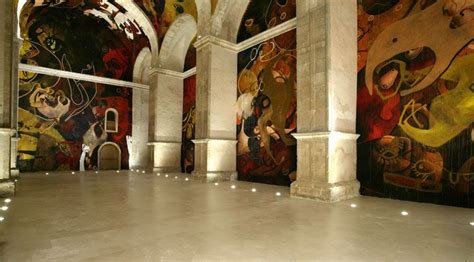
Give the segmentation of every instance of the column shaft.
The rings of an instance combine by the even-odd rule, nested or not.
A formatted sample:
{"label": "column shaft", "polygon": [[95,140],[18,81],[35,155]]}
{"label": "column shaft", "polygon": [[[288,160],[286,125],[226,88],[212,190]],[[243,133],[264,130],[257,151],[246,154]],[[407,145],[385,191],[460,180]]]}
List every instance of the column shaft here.
{"label": "column shaft", "polygon": [[151,162],[155,171],[166,172],[180,172],[182,124],[183,100],[183,79],[156,69],[152,71],[150,78],[150,87],[149,140],[149,144],[151,148]]}
{"label": "column shaft", "polygon": [[197,79],[196,102],[196,139],[194,140],[195,146],[195,170],[193,174],[196,179],[210,182],[217,181],[235,180],[237,176],[236,169],[236,144],[235,105],[237,97],[236,89],[237,69],[237,52],[232,49],[230,43],[224,41],[208,35],[196,43],[197,53],[197,58],[196,75]]}
{"label": "column shaft", "polygon": [[356,36],[357,28],[357,2],[344,0],[298,0],[297,23],[298,95],[297,93],[298,134],[294,134],[298,141],[297,179],[291,186],[291,195],[298,197],[311,198],[331,202],[358,196],[359,184],[356,179],[356,140],[358,136],[355,132],[356,108],[357,56],[357,40]]}

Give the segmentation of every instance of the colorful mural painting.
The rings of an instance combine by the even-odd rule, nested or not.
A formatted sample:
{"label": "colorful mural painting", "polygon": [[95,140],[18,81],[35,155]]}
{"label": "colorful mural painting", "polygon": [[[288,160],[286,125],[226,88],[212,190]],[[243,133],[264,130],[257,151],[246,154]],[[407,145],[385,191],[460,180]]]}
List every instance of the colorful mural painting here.
{"label": "colorful mural painting", "polygon": [[[18,132],[19,136],[18,149],[18,164],[20,171],[67,170],[78,170],[81,164],[88,170],[98,169],[98,153],[101,145],[106,142],[115,143],[121,150],[121,168],[128,168],[129,151],[127,145],[127,136],[131,136],[132,112],[132,89],[126,88],[109,86],[88,82],[43,75],[20,72],[20,86],[18,116]],[[115,113],[111,117],[110,110]],[[107,128],[108,124],[113,128]]]}
{"label": "colorful mural painting", "polygon": [[[95,83],[20,71],[19,76],[19,88],[18,131],[20,139],[18,143],[18,164],[21,171],[59,170],[97,169],[99,164],[98,154],[102,144],[108,142],[120,148],[121,168],[128,168],[128,159],[127,136],[131,136],[132,89],[110,86]],[[78,1],[34,1],[35,7],[31,2],[22,9],[21,31],[24,41],[20,53],[21,62],[60,70],[131,81],[135,56],[148,42],[133,21],[127,17],[127,13],[115,4],[107,1]],[[108,123],[115,125],[109,132],[105,132]],[[113,19],[109,16],[114,13]]]}
{"label": "colorful mural painting", "polygon": [[25,5],[22,10],[20,24],[21,33],[25,41],[22,49],[21,62],[25,63],[81,73],[94,73],[95,75],[124,80],[131,80],[134,60],[142,48],[148,46],[148,40],[140,30],[140,28],[128,14],[120,6],[104,0],[100,1],[94,0],[75,0],[57,4],[53,1],[38,1],[37,6],[30,3]]}
{"label": "colorful mural painting", "polygon": [[191,173],[194,169],[194,144],[191,140],[195,138],[196,110],[195,112],[196,100],[196,76],[194,75],[189,77],[184,80],[183,103],[183,113],[182,136],[182,153],[181,162],[182,172]]}
{"label": "colorful mural painting", "polygon": [[[250,0],[249,4],[242,20],[237,39],[238,43],[248,39],[271,28],[288,21],[296,17],[296,0]],[[296,39],[296,34],[292,36]],[[279,41],[278,36],[275,41]]]}
{"label": "colorful mural painting", "polygon": [[237,130],[237,166],[239,179],[242,180],[289,186],[290,182],[296,180],[296,141],[290,134],[296,131],[296,48],[295,29],[276,38],[263,42],[238,54],[238,73]]}
{"label": "colorful mural painting", "polygon": [[471,41],[474,37],[473,8],[464,1],[450,0],[428,1],[398,0],[361,0],[358,5],[358,63],[357,132],[361,135],[358,146],[358,178],[361,183],[361,194],[474,208],[474,133],[473,129],[474,115],[474,46]]}

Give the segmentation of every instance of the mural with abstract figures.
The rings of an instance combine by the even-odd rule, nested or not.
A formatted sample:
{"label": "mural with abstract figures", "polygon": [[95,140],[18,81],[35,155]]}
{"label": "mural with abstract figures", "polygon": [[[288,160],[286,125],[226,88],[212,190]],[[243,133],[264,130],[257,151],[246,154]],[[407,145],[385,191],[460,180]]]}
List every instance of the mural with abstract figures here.
{"label": "mural with abstract figures", "polygon": [[[296,0],[250,0],[249,4],[242,20],[242,23],[239,29],[237,40],[240,42],[246,40],[267,30],[290,20],[296,17]],[[279,42],[280,38],[276,37],[274,41]],[[296,38],[296,33],[293,37]]]}
{"label": "mural with abstract figures", "polygon": [[196,110],[195,112],[196,100],[196,76],[194,75],[189,77],[184,80],[183,103],[183,113],[182,136],[182,153],[181,162],[182,172],[191,173],[194,169],[194,144],[191,140],[195,138]]}
{"label": "mural with abstract figures", "polygon": [[53,4],[57,1],[36,1],[35,5],[31,3],[25,5],[21,11],[20,28],[22,36],[25,40],[22,49],[21,62],[50,68],[89,74],[111,78],[131,81],[134,62],[141,49],[148,46],[148,40],[134,20],[118,5],[107,0],[75,0]]}
{"label": "mural with abstract figures", "polygon": [[[128,168],[128,155],[127,138],[131,136],[132,89],[110,86],[95,83],[20,71],[19,78],[18,141],[18,164],[21,171],[97,169],[99,148],[106,142],[117,145],[121,152],[120,156],[122,168]],[[24,42],[19,54],[22,63],[73,72],[124,80],[131,80],[135,56],[148,42],[136,25],[118,5],[110,1],[76,0],[72,1],[31,1],[22,10],[20,24]]]}
{"label": "mural with abstract figures", "polygon": [[[98,155],[100,146],[106,142],[112,142],[120,148],[121,154],[121,168],[128,168],[129,151],[126,138],[131,136],[132,112],[132,89],[120,87],[107,86],[95,83],[42,75],[34,75],[24,72],[20,72],[20,86],[18,116],[18,165],[21,172],[30,171],[79,170],[81,163],[86,170],[93,170],[98,168]],[[108,108],[116,112],[115,116],[111,115]],[[25,79],[22,75],[29,75],[29,79]]]}
{"label": "mural with abstract figures", "polygon": [[361,183],[361,193],[367,195],[474,208],[474,83],[474,2],[463,0],[433,0],[425,1],[403,0],[363,0],[358,2],[358,74],[357,107],[357,133],[361,134],[358,143],[358,178]]}
{"label": "mural with abstract figures", "polygon": [[296,50],[295,29],[277,37],[259,44],[238,54],[237,141],[237,166],[239,179],[241,180],[289,186],[296,178],[296,141],[290,134],[296,131]]}

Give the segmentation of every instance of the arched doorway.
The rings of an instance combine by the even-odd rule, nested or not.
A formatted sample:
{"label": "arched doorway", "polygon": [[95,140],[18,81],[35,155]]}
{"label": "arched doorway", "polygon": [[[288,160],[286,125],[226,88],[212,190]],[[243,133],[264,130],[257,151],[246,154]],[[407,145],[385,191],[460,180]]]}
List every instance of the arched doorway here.
{"label": "arched doorway", "polygon": [[111,142],[107,142],[103,144],[99,147],[98,154],[98,169],[101,170],[120,170],[121,168],[121,151],[120,147],[116,144]]}

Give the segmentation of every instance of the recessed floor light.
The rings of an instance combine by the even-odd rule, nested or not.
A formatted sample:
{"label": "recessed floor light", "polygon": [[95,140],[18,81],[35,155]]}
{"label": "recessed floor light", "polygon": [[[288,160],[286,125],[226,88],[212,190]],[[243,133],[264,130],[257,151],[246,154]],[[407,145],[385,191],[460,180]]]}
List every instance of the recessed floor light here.
{"label": "recessed floor light", "polygon": [[185,181],[189,181],[189,178],[185,178]]}
{"label": "recessed floor light", "polygon": [[280,192],[276,192],[275,196],[276,195],[277,196],[281,196],[281,193]]}
{"label": "recessed floor light", "polygon": [[218,186],[220,184],[216,182],[216,183],[213,184],[216,186]]}
{"label": "recessed floor light", "polygon": [[50,173],[46,173],[44,174],[48,176],[49,174]]}
{"label": "recessed floor light", "polygon": [[403,216],[407,216],[410,214],[406,211],[402,211],[401,214]]}
{"label": "recessed floor light", "polygon": [[147,173],[145,172],[147,171],[142,171],[143,174]]}
{"label": "recessed floor light", "polygon": [[350,205],[351,208],[356,208],[357,206],[357,204],[353,203],[351,204]]}
{"label": "recessed floor light", "polygon": [[10,200],[12,199],[8,198],[4,200],[5,203],[9,203],[12,201]]}
{"label": "recessed floor light", "polygon": [[169,176],[170,175],[166,174],[165,177],[168,178]]}
{"label": "recessed floor light", "polygon": [[72,172],[70,173],[74,175],[75,173],[76,172]]}
{"label": "recessed floor light", "polygon": [[3,206],[0,208],[3,212],[4,211],[8,210],[8,206]]}
{"label": "recessed floor light", "polygon": [[231,185],[231,189],[236,189],[236,186],[235,185]]}
{"label": "recessed floor light", "polygon": [[0,222],[4,221],[5,218],[4,217],[0,217]]}
{"label": "recessed floor light", "polygon": [[256,188],[252,188],[251,190],[252,192],[256,192],[258,190]]}
{"label": "recessed floor light", "polygon": [[474,226],[474,221],[470,222],[470,225],[473,226]]}
{"label": "recessed floor light", "polygon": [[178,176],[173,177],[176,179],[178,179]]}

